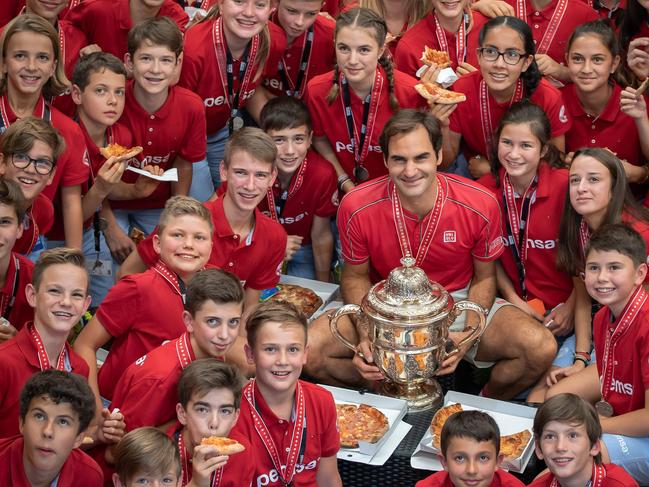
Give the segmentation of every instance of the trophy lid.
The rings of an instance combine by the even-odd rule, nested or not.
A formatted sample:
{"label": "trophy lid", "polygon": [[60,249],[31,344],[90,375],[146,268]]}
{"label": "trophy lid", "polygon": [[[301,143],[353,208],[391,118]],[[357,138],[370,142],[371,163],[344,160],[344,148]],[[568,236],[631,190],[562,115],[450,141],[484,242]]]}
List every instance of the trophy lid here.
{"label": "trophy lid", "polygon": [[411,257],[405,257],[400,260],[402,266],[392,270],[387,279],[380,282],[373,286],[366,297],[366,302],[372,309],[385,318],[402,318],[408,321],[433,318],[445,311],[452,305],[452,300],[446,290],[439,284],[430,280],[424,271],[415,265],[415,259]]}

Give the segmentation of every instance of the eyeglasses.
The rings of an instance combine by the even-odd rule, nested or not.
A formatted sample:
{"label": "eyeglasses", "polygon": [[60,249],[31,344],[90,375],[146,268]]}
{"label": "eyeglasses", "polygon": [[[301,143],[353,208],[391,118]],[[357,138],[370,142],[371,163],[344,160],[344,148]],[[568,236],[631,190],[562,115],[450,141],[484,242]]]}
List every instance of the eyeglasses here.
{"label": "eyeglasses", "polygon": [[506,50],[502,52],[493,47],[483,47],[477,49],[478,54],[482,56],[486,61],[495,62],[501,55],[505,63],[510,65],[514,65],[518,64],[525,54],[523,54],[515,50],[511,49]]}
{"label": "eyeglasses", "polygon": [[48,159],[44,158],[34,159],[23,153],[14,153],[12,156],[12,163],[15,167],[19,169],[23,169],[27,168],[31,164],[33,164],[35,170],[38,174],[45,175],[49,175],[53,170],[55,166],[54,162]]}

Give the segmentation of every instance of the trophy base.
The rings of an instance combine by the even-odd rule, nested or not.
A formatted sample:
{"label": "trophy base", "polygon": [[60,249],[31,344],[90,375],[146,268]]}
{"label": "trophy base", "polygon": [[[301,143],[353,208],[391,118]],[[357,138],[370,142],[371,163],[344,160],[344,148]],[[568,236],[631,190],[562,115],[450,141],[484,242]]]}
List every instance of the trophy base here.
{"label": "trophy base", "polygon": [[408,412],[418,412],[427,410],[439,406],[443,401],[443,391],[437,380],[431,379],[425,382],[407,384],[400,384],[387,380],[383,381],[381,387],[381,393],[388,396],[404,400],[408,403]]}

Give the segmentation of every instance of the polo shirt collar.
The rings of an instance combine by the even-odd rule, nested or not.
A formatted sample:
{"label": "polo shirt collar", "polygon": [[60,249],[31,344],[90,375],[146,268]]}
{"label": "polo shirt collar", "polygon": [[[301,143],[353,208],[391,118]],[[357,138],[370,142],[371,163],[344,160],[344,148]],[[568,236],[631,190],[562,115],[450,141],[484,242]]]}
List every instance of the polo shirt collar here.
{"label": "polo shirt collar", "polygon": [[146,111],[135,98],[134,89],[134,80],[130,80],[127,84],[127,103],[131,103],[135,110],[139,111],[138,116],[145,118],[153,117],[157,119],[164,120],[171,117],[172,113],[172,108],[174,103],[176,90],[176,86],[170,86],[168,90],[168,95],[163,105],[155,112],[151,114]]}
{"label": "polo shirt collar", "polygon": [[[215,234],[220,238],[226,238],[234,236],[235,234],[230,225],[225,214],[223,202],[224,202],[225,195],[219,197],[215,202],[214,208],[215,212],[213,220]],[[255,242],[255,238],[256,234],[255,230],[257,223],[261,217],[262,214],[257,206],[254,211],[254,217],[255,223],[254,223],[250,233],[246,239],[242,239],[248,246]]]}
{"label": "polo shirt collar", "polygon": [[536,10],[531,0],[526,0],[527,8],[527,14],[529,15],[533,13],[538,11],[541,17],[545,19],[551,19],[557,6],[559,0],[552,0],[546,7],[541,10]]}
{"label": "polo shirt collar", "polygon": [[16,335],[15,339],[18,346],[26,360],[30,365],[40,370],[40,363],[38,357],[38,352],[28,331],[28,325],[33,322],[26,322]]}
{"label": "polo shirt collar", "polygon": [[[620,99],[621,88],[617,83],[612,82],[613,91],[602,113],[596,119],[611,122],[615,121],[620,112],[619,97]],[[567,92],[567,96],[562,97],[566,106],[573,117],[590,117],[585,111],[578,98],[575,85],[571,83],[564,88]]]}
{"label": "polo shirt collar", "polygon": [[[536,198],[548,197],[552,189],[552,184],[551,180],[552,176],[552,169],[548,163],[541,162],[537,170],[538,180],[535,199]],[[501,166],[499,170],[499,181],[501,188],[503,184],[506,173],[505,169]],[[520,198],[522,195],[518,195]]]}
{"label": "polo shirt collar", "polygon": [[[287,421],[277,417],[268,405],[259,389],[256,381],[254,381],[254,396],[256,405],[259,412],[267,426],[271,427],[277,425],[282,425],[287,423]],[[295,423],[295,397],[290,421],[288,423]],[[297,394],[297,382],[296,385],[296,389],[295,394]]]}

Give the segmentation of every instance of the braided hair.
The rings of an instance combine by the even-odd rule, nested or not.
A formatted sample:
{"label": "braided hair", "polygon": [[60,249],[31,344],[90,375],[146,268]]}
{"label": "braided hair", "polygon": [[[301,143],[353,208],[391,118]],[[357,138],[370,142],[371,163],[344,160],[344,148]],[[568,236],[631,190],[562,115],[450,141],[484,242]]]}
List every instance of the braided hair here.
{"label": "braided hair", "polygon": [[[372,10],[358,7],[340,14],[337,19],[335,30],[335,38],[343,27],[354,27],[363,28],[369,30],[380,48],[384,46],[388,30],[385,20],[378,14]],[[394,79],[393,66],[391,61],[384,52],[378,62],[385,70],[388,81],[389,101],[391,109],[395,111],[399,109],[399,105],[396,97],[394,93]],[[339,94],[340,89],[339,84],[339,79],[340,69],[336,63],[333,74],[332,86],[327,95],[326,99],[329,104],[332,104]]]}

